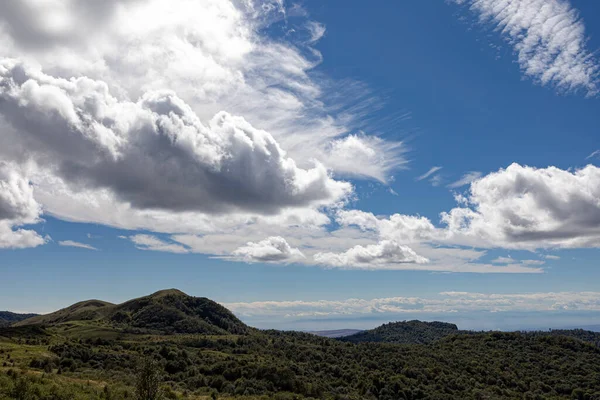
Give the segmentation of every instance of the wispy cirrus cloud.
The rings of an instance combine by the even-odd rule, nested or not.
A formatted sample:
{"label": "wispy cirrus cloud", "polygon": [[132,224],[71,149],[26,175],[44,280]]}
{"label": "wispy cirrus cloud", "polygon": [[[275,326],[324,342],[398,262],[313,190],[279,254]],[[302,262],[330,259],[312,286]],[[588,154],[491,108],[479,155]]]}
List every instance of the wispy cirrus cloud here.
{"label": "wispy cirrus cloud", "polygon": [[58,245],[65,247],[71,247],[84,249],[97,251],[98,249],[88,244],[78,242],[71,240],[66,240],[64,241],[58,241]]}
{"label": "wispy cirrus cloud", "polygon": [[594,56],[586,47],[585,25],[578,12],[568,0],[454,0],[455,3],[466,5],[477,14],[482,24],[489,24],[499,31],[515,51],[522,73],[542,85],[554,86],[560,91],[572,91],[581,90],[590,95],[596,95],[598,91],[598,78],[599,66]]}
{"label": "wispy cirrus cloud", "polygon": [[586,157],[586,161],[588,159],[597,158],[595,157],[600,157],[600,149],[598,150],[596,150]]}
{"label": "wispy cirrus cloud", "polygon": [[442,169],[442,167],[440,166],[433,166],[425,173],[416,178],[417,181],[420,181],[426,179],[435,173]]}
{"label": "wispy cirrus cloud", "polygon": [[482,173],[477,171],[470,171],[462,176],[460,179],[447,185],[448,188],[455,189],[460,187],[465,186],[480,178],[482,175]]}
{"label": "wispy cirrus cloud", "polygon": [[189,249],[182,245],[177,243],[168,242],[157,237],[152,235],[142,234],[138,234],[128,237],[121,237],[124,239],[129,239],[135,244],[137,248],[141,250],[156,251],[174,253],[182,254],[185,253],[189,253]]}

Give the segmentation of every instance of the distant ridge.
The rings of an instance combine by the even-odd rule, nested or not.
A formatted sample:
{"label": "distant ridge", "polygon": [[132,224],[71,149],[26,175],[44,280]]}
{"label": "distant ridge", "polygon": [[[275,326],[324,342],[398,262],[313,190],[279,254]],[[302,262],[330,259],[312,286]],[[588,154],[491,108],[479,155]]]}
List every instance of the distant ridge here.
{"label": "distant ridge", "polygon": [[[414,320],[410,321],[393,322],[385,324],[370,330],[365,330],[349,336],[342,336],[335,338],[341,341],[355,343],[373,342],[380,343],[409,344],[429,344],[446,338],[453,335],[475,335],[479,333],[487,333],[467,330],[459,330],[455,324],[435,321],[433,322],[426,322]],[[521,335],[525,337],[569,337],[600,347],[600,333],[588,330],[580,329],[553,329],[544,331],[517,331],[513,333]]]}
{"label": "distant ridge", "polygon": [[14,326],[30,326],[35,325],[50,326],[73,321],[90,321],[126,330],[141,333],[145,331],[167,333],[196,333],[220,335],[225,334],[246,334],[250,329],[227,309],[214,301],[203,297],[192,297],[176,289],[160,290],[150,295],[130,300],[121,304],[114,304],[98,300],[89,300],[80,302],[52,313],[33,317],[17,322]]}
{"label": "distant ridge", "polygon": [[15,313],[7,311],[0,311],[0,327],[5,327],[25,319],[33,317],[39,315],[34,313],[26,314]]}
{"label": "distant ridge", "polygon": [[331,338],[338,338],[353,335],[357,333],[362,332],[362,330],[354,329],[340,329],[336,330],[331,330],[311,331],[307,332],[318,336],[319,336]]}
{"label": "distant ridge", "polygon": [[401,344],[427,344],[443,338],[449,335],[454,334],[461,333],[455,324],[435,321],[433,322],[426,322],[415,320],[410,321],[391,322],[370,330],[363,331],[352,335],[339,338],[339,340],[352,343],[371,342],[383,342]]}
{"label": "distant ridge", "polygon": [[14,326],[41,325],[51,325],[64,322],[80,320],[94,320],[99,319],[106,315],[111,307],[114,307],[114,304],[94,299],[79,302],[65,308],[49,314],[39,315],[23,320],[14,324]]}

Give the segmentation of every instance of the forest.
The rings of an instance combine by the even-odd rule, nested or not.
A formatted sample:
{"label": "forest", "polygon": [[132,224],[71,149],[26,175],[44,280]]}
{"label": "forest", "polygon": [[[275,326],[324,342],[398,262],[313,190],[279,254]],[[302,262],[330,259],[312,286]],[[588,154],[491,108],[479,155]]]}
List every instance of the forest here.
{"label": "forest", "polygon": [[[585,331],[519,332],[465,332],[450,324],[413,321],[394,323],[339,340],[306,333],[255,329],[245,325],[225,308],[207,299],[191,297],[176,291],[164,291],[119,305],[84,302],[53,314],[25,319],[7,328],[0,329],[0,399],[283,399],[596,399],[600,399],[600,351],[598,334]],[[149,376],[156,385],[155,397],[150,397],[140,386]]]}

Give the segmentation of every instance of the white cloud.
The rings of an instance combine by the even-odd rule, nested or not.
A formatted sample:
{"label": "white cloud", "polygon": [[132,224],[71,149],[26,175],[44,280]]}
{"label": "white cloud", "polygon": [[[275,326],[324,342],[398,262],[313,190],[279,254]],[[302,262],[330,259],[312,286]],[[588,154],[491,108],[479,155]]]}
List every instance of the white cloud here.
{"label": "white cloud", "polygon": [[225,303],[225,306],[241,317],[263,316],[274,317],[280,316],[296,318],[322,316],[355,316],[391,313],[444,313],[467,312],[540,312],[572,310],[585,311],[600,311],[600,292],[574,292],[507,294],[494,294],[459,292],[444,292],[435,297],[397,297],[366,299],[327,300],[309,301],[268,301]]}
{"label": "white cloud", "polygon": [[436,244],[444,246],[453,245],[481,248],[527,249],[532,250],[543,248],[573,248],[600,247],[600,168],[590,165],[578,170],[562,170],[556,167],[536,168],[512,164],[508,168],[486,175],[471,183],[469,191],[457,198],[460,206],[449,211],[441,213],[442,226],[435,226],[427,217],[396,214],[378,217],[371,213],[358,210],[342,210],[337,213],[336,221],[343,226],[356,226],[366,232],[370,232],[380,239],[396,241],[403,244]]}
{"label": "white cloud", "polygon": [[442,215],[443,222],[447,224],[447,237],[458,242],[469,243],[472,239],[474,244],[484,247],[524,248],[524,249],[595,247],[600,247],[600,173],[600,168],[591,165],[579,170],[570,171],[552,167],[541,169],[513,164],[506,168],[490,174],[472,183],[467,198],[471,207],[456,208]]}
{"label": "white cloud", "polygon": [[317,42],[325,35],[326,29],[325,25],[322,24],[315,21],[311,21],[307,22],[306,27],[309,33],[309,37],[308,42],[312,44],[313,44]]}
{"label": "white cloud", "polygon": [[25,177],[22,170],[14,164],[0,161],[0,249],[4,248],[13,249],[36,247],[45,243],[47,239],[41,236],[33,230],[21,229],[16,227],[28,224],[34,224],[40,221],[39,216],[41,212],[41,207],[34,198],[33,187]]}
{"label": "white cloud", "polygon": [[249,263],[256,262],[267,262],[286,263],[301,260],[305,257],[299,249],[291,247],[285,239],[279,236],[273,236],[258,242],[249,242],[244,246],[238,248],[232,252],[232,257]]}
{"label": "white cloud", "polygon": [[[334,170],[343,171],[343,175],[362,177],[372,177],[384,183],[388,182],[390,178],[387,173],[400,167],[407,163],[401,156],[406,150],[402,142],[387,142],[378,137],[372,136],[366,136],[350,135],[345,138],[331,141],[324,158],[326,165]],[[393,158],[389,154],[397,154]]]}
{"label": "white cloud", "polygon": [[190,252],[188,248],[176,243],[170,243],[162,240],[152,235],[142,234],[138,234],[129,237],[128,239],[134,243],[138,249],[143,250],[166,252],[175,253],[181,254]]}
{"label": "white cloud", "polygon": [[352,188],[349,184],[332,180],[323,166],[318,164],[309,170],[298,168],[267,132],[256,129],[243,119],[222,112],[213,117],[206,127],[189,106],[171,92],[147,92],[136,102],[120,102],[108,93],[105,83],[84,78],[68,80],[54,78],[34,69],[6,59],[0,65],[0,112],[19,133],[15,135],[5,134],[0,141],[10,152],[6,157],[13,155],[32,155],[34,161],[70,182],[70,186],[108,188],[122,200],[142,209],[165,209],[175,211],[198,210],[208,212],[247,210],[263,213],[274,213],[287,206],[300,207],[337,202],[348,194]]}
{"label": "white cloud", "polygon": [[516,262],[510,257],[497,257],[497,258],[491,261],[494,264],[508,264]]}
{"label": "white cloud", "polygon": [[[110,0],[96,4],[71,0],[59,2],[26,1],[0,4],[0,158],[29,167],[27,176],[35,188],[35,199],[48,215],[67,221],[102,224],[122,229],[170,234],[164,240],[155,235],[131,236],[141,249],[199,253],[226,256],[249,241],[258,242],[266,237],[283,235],[296,248],[318,242],[331,244],[331,251],[371,242],[369,238],[341,237],[327,232],[328,211],[342,205],[353,189],[333,176],[360,176],[388,182],[393,171],[405,164],[403,143],[382,140],[369,112],[382,104],[361,82],[336,82],[310,72],[322,59],[312,46],[325,30],[295,6],[288,12],[279,1],[177,0],[166,5],[162,0],[132,1]],[[305,19],[284,37],[268,38],[263,28],[292,14]],[[2,222],[2,237],[20,238],[39,243],[43,240],[34,231],[13,229],[21,224]]]}
{"label": "white cloud", "polygon": [[338,267],[352,269],[393,269],[395,264],[423,264],[429,262],[428,259],[417,254],[414,250],[407,246],[401,245],[394,241],[384,240],[377,244],[364,246],[358,245],[342,253],[334,253],[330,252],[322,253],[318,253],[314,256],[314,260],[319,264],[331,267]]}
{"label": "white cloud", "polygon": [[542,260],[535,260],[531,259],[517,260],[510,257],[498,257],[490,262],[493,264],[522,264],[531,266],[536,265],[544,265],[546,261]]}
{"label": "white cloud", "polygon": [[482,173],[477,171],[470,171],[462,176],[460,179],[446,186],[449,188],[455,189],[472,183],[474,181],[478,179],[482,176]]}
{"label": "white cloud", "polygon": [[545,255],[544,258],[551,260],[557,260],[561,258],[560,256],[552,255]]}
{"label": "white cloud", "polygon": [[[303,16],[305,28],[273,39],[264,34],[264,27],[285,17],[286,11],[283,3],[254,0],[240,2],[225,0],[174,0],[167,5],[163,0],[135,1],[110,0],[98,5],[70,0],[63,2],[40,2],[28,0],[22,2],[0,4],[0,56],[15,58],[41,65],[47,74],[60,78],[85,77],[106,83],[110,92],[118,101],[135,100],[150,91],[172,90],[190,107],[200,120],[207,121],[223,110],[232,115],[239,115],[254,126],[271,133],[277,141],[302,168],[308,168],[315,157],[324,163],[330,143],[356,131],[360,117],[354,118],[346,110],[363,88],[329,80],[324,76],[314,77],[309,73],[321,60],[321,56],[311,46],[325,31],[322,25]],[[379,160],[397,160],[396,147],[387,145],[382,140],[377,148]],[[392,161],[383,161],[370,168],[376,178],[389,175],[396,163]],[[328,95],[341,89],[350,91],[349,96],[331,103]],[[354,164],[338,161],[335,172],[354,172]],[[59,25],[47,26],[49,21],[60,21]]]}
{"label": "white cloud", "polygon": [[413,216],[398,214],[394,214],[387,218],[378,218],[371,213],[358,210],[342,210],[338,212],[336,220],[339,224],[346,226],[355,225],[366,231],[377,231],[380,237],[385,239],[394,240],[400,243],[416,243],[431,240],[435,235],[437,230],[428,218],[420,216]]}
{"label": "white cloud", "polygon": [[594,158],[600,156],[600,150],[597,150],[593,152],[588,156],[585,158],[588,159]]}
{"label": "white cloud", "polygon": [[32,185],[29,182],[23,175],[20,170],[16,165],[0,161],[0,220],[18,221],[23,224],[27,223],[29,224],[37,222],[38,217],[41,212],[41,207],[34,198]]}
{"label": "white cloud", "polygon": [[416,178],[417,181],[420,181],[425,179],[429,177],[435,173],[442,169],[442,167],[440,166],[436,166],[432,167],[424,174]]}
{"label": "white cloud", "polygon": [[469,5],[470,9],[477,13],[482,23],[490,23],[500,32],[512,46],[517,55],[522,73],[542,85],[551,85],[560,90],[571,91],[580,89],[594,96],[598,89],[598,65],[593,55],[586,48],[585,26],[577,11],[568,0],[453,0],[457,3]]}
{"label": "white cloud", "polygon": [[86,249],[91,250],[98,250],[98,249],[90,245],[70,240],[66,240],[64,241],[59,241],[58,243],[60,246],[71,247]]}

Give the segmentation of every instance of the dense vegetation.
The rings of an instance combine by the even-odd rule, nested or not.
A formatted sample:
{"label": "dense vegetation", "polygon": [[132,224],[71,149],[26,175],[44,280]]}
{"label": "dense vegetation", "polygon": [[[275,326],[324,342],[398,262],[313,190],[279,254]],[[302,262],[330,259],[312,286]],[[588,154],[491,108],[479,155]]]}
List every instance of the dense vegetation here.
{"label": "dense vegetation", "polygon": [[352,343],[373,342],[381,342],[403,344],[427,344],[443,338],[450,335],[459,333],[458,327],[454,324],[434,321],[435,322],[426,322],[414,320],[412,321],[394,322],[385,324],[371,330],[362,331],[355,334],[339,338],[339,340]]}
{"label": "dense vegetation", "polygon": [[[455,324],[433,321],[435,322],[426,322],[414,320],[410,321],[393,322],[385,324],[371,330],[361,331],[351,335],[340,337],[337,339],[345,342],[358,343],[364,343],[368,342],[375,343],[418,344],[428,344],[452,335],[470,335],[477,334],[477,332],[465,330],[459,330]],[[546,331],[525,331],[520,333],[525,336],[543,337],[548,336],[562,336],[575,338],[580,340],[600,347],[600,332],[594,332],[581,329],[564,330],[558,329]]]}
{"label": "dense vegetation", "polygon": [[14,313],[6,311],[0,311],[0,327],[8,326],[23,320],[36,316],[38,314],[22,314]]}
{"label": "dense vegetation", "polygon": [[[140,376],[156,377],[163,398],[334,399],[600,399],[600,348],[580,340],[555,333],[472,333],[468,335],[457,333],[433,340],[439,332],[448,329],[460,332],[451,324],[425,324],[412,321],[407,324],[418,328],[422,335],[418,340],[424,344],[352,343],[298,332],[260,331],[239,324],[219,308],[218,313],[208,312],[218,330],[239,330],[237,334],[151,334],[134,332],[132,323],[115,322],[106,318],[64,322],[45,327],[31,325],[0,331],[0,385],[0,398],[47,399],[135,399],[140,385]],[[151,305],[164,304],[166,309],[175,308],[189,317],[195,313],[206,313],[206,301],[199,302],[182,294],[170,293],[158,298],[179,297],[165,300],[149,301]],[[147,297],[118,310],[130,313],[131,318],[147,306]],[[136,327],[144,332],[156,330],[155,324],[151,329]],[[15,397],[20,390],[29,397]],[[148,317],[148,323],[156,324],[156,319]],[[140,368],[144,365],[154,365],[154,369]],[[580,331],[579,336],[587,337],[587,333]],[[390,323],[383,331],[390,332]],[[389,334],[397,340],[401,336]]]}

